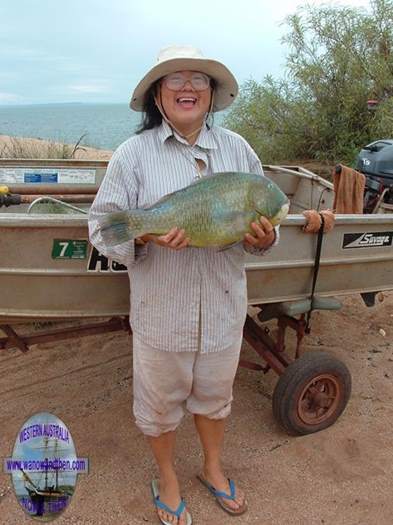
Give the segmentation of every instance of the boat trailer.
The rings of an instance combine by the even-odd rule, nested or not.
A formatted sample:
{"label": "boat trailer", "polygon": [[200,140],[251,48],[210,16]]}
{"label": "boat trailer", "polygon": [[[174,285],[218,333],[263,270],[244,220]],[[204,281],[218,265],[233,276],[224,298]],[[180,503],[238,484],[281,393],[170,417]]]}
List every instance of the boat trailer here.
{"label": "boat trailer", "polygon": [[[244,339],[265,363],[240,359],[239,366],[264,373],[273,370],[279,377],[273,396],[273,413],[279,424],[290,434],[298,435],[312,433],[326,428],[334,423],[343,411],[349,399],[351,391],[351,376],[346,366],[338,359],[325,352],[311,352],[301,355],[301,342],[308,331],[306,316],[311,310],[338,310],[341,305],[336,299],[315,297],[307,300],[252,306],[261,309],[257,315],[258,323],[251,315],[247,314],[243,335]],[[24,354],[33,345],[117,331],[125,331],[132,336],[128,317],[122,316],[103,321],[75,326],[45,330],[25,335],[18,334],[10,324],[1,324],[0,328],[6,336],[0,338],[0,349],[18,348]],[[286,351],[286,341],[287,328],[295,332],[297,342],[293,358]],[[276,336],[262,323],[277,320]]]}

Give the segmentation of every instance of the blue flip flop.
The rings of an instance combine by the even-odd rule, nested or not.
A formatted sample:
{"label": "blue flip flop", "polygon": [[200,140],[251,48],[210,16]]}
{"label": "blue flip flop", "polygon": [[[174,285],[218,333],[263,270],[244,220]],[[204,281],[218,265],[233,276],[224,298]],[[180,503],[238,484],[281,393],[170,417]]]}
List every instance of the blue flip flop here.
{"label": "blue flip flop", "polygon": [[197,479],[205,486],[206,486],[211,493],[215,496],[216,500],[221,507],[227,512],[232,515],[238,515],[242,514],[247,511],[248,507],[246,499],[242,506],[237,509],[233,509],[225,504],[225,499],[230,500],[235,500],[236,496],[236,491],[235,484],[233,480],[227,477],[229,483],[230,489],[230,494],[218,490],[205,479],[201,475],[196,475]]}
{"label": "blue flip flop", "polygon": [[[151,485],[153,500],[154,503],[157,508],[162,509],[171,514],[175,516],[179,519],[180,516],[185,508],[185,502],[183,498],[181,500],[177,509],[173,510],[160,500],[159,491],[159,486],[157,480],[152,480]],[[189,512],[186,510],[186,525],[192,525],[192,518]],[[163,525],[172,525],[171,523],[165,520],[158,515],[158,517]]]}

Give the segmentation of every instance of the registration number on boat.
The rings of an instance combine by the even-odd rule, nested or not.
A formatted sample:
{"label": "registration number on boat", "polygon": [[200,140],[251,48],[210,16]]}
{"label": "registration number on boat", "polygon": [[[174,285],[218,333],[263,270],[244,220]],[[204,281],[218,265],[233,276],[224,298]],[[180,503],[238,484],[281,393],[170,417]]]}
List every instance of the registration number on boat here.
{"label": "registration number on boat", "polygon": [[52,252],[52,259],[85,259],[87,256],[88,240],[76,240],[54,239],[53,243]]}

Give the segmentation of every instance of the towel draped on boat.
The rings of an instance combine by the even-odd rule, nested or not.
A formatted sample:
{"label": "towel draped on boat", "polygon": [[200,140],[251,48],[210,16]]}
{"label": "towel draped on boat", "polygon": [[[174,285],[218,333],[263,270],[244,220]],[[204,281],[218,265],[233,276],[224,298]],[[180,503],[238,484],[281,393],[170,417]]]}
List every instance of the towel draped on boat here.
{"label": "towel draped on boat", "polygon": [[[361,173],[353,169],[340,164],[336,167],[333,171],[334,194],[334,200],[333,209],[335,213],[346,214],[363,214],[363,204],[365,184],[366,177]],[[339,166],[341,169],[335,169]]]}

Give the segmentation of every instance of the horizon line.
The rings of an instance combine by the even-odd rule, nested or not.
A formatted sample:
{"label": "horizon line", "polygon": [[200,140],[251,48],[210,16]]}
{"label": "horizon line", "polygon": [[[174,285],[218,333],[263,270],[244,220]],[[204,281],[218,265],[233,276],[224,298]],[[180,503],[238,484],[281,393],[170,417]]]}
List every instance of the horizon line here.
{"label": "horizon line", "polygon": [[92,105],[97,104],[123,104],[128,106],[128,101],[126,102],[111,101],[105,102],[101,101],[97,102],[88,101],[90,102],[78,101],[72,101],[68,102],[65,101],[61,102],[42,102],[20,103],[0,103],[0,107],[11,107],[30,106],[53,105],[61,105],[84,104]]}

